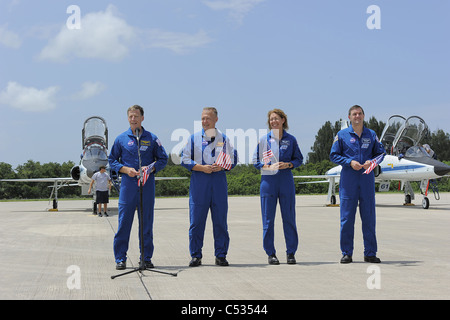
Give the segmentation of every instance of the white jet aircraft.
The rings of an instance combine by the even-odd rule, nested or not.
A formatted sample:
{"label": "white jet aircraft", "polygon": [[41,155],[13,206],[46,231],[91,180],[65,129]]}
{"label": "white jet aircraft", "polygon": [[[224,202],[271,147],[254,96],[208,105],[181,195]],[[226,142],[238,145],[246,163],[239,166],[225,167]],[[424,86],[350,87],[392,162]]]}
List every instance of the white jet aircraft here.
{"label": "white jet aircraft", "polygon": [[[424,120],[417,116],[412,116],[407,119],[398,115],[393,115],[388,121],[380,139],[386,150],[386,155],[384,159],[374,170],[375,178],[375,182],[379,184],[379,191],[389,191],[390,181],[400,181],[400,185],[399,190],[404,190],[405,196],[405,205],[411,205],[411,201],[415,199],[414,191],[411,186],[411,181],[419,181],[421,192],[423,196],[422,207],[428,209],[430,203],[428,197],[429,188],[431,184],[436,200],[439,200],[439,194],[435,184],[435,180],[447,175],[450,171],[450,166],[435,159],[427,152],[420,142],[428,133],[428,128]],[[336,186],[339,182],[340,174],[342,167],[336,166],[326,172],[325,175],[309,176],[294,176],[294,178],[321,178],[327,180],[323,181],[300,182],[303,183],[329,183],[328,194],[327,201],[332,205],[336,205]],[[344,121],[341,126],[341,130],[349,125]]]}
{"label": "white jet aircraft", "polygon": [[[15,179],[0,179],[0,182],[48,182],[53,184],[49,202],[53,201],[53,209],[50,211],[57,211],[58,199],[58,190],[63,187],[68,186],[81,186],[81,195],[88,195],[88,190],[94,173],[100,170],[100,166],[104,165],[109,173],[115,188],[119,193],[120,187],[120,178],[116,172],[111,172],[108,160],[108,130],[106,122],[102,117],[94,116],[85,120],[82,131],[82,151],[80,163],[71,169],[71,177],[49,178]],[[155,180],[166,180],[187,179],[186,177],[155,177]],[[94,200],[93,207],[95,213],[97,207]],[[94,198],[95,201],[95,192],[93,192]]]}

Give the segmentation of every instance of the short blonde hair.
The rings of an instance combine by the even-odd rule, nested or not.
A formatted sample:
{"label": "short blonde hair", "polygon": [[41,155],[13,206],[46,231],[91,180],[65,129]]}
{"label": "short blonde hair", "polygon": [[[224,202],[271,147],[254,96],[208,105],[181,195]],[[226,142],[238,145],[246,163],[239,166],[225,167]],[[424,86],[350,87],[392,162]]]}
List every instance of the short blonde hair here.
{"label": "short blonde hair", "polygon": [[283,119],[285,119],[285,121],[283,125],[283,129],[286,130],[289,128],[288,123],[287,116],[283,110],[275,108],[275,109],[269,111],[267,116],[268,118],[267,122],[268,124],[269,129],[271,129],[270,124],[270,115],[273,113],[277,114],[279,116]]}
{"label": "short blonde hair", "polygon": [[137,105],[132,105],[134,106],[129,107],[127,111],[127,116],[129,112],[132,111],[139,110],[142,117],[144,114],[144,110],[141,106]]}
{"label": "short blonde hair", "polygon": [[203,111],[210,111],[214,113],[217,118],[218,116],[218,112],[216,108],[214,107],[205,107],[204,106]]}

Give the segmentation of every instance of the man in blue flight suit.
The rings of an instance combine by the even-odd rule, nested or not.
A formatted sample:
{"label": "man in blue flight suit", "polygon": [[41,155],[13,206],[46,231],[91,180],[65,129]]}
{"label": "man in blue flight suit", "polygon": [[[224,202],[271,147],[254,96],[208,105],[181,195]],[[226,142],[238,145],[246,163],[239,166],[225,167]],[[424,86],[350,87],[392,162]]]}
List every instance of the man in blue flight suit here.
{"label": "man in blue flight suit", "polygon": [[114,238],[114,252],[117,270],[122,270],[126,268],[126,256],[128,248],[130,233],[136,208],[140,211],[140,195],[138,183],[139,169],[139,163],[138,148],[141,155],[141,160],[142,168],[154,163],[151,173],[143,186],[143,221],[139,221],[143,226],[144,257],[139,257],[144,260],[146,268],[154,268],[151,260],[154,248],[153,243],[153,222],[154,212],[155,190],[154,173],[163,169],[167,165],[168,157],[158,138],[152,133],[144,129],[141,124],[144,119],[144,111],[141,106],[135,105],[128,109],[127,113],[130,126],[128,130],[118,136],[115,141],[109,156],[109,161],[111,170],[122,173],[122,179],[120,188],[119,203],[119,224],[117,232]]}
{"label": "man in blue flight suit", "polygon": [[359,200],[359,209],[361,218],[364,243],[364,261],[372,263],[381,263],[380,259],[376,257],[377,247],[375,228],[376,221],[375,206],[375,188],[374,173],[365,174],[364,171],[370,167],[372,158],[373,159],[382,154],[381,162],[385,155],[385,151],[376,134],[373,130],[369,129],[364,126],[364,112],[361,106],[355,105],[350,108],[348,117],[351,123],[350,127],[339,131],[333,143],[330,154],[330,160],[335,163],[342,166],[339,194],[341,203],[340,208],[341,223],[340,236],[340,243],[342,254],[341,263],[351,263],[353,252],[354,228],[356,210]]}
{"label": "man in blue flight suit", "polygon": [[202,110],[202,131],[191,136],[182,153],[182,166],[186,168],[192,172],[190,180],[189,197],[190,218],[189,241],[189,247],[191,258],[189,266],[194,267],[201,265],[204,234],[208,211],[211,209],[211,216],[213,227],[215,254],[215,265],[228,266],[227,255],[229,243],[229,237],[227,223],[228,202],[227,183],[226,174],[223,167],[219,166],[216,161],[223,150],[230,158],[230,169],[234,168],[238,161],[236,149],[232,148],[228,138],[215,128],[218,117],[216,108],[208,107]]}

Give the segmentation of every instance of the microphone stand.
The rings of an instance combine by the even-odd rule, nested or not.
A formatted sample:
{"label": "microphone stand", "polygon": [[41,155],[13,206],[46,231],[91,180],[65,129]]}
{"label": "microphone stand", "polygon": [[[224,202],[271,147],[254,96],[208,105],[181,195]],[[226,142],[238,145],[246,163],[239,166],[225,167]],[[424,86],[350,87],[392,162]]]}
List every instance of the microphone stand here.
{"label": "microphone stand", "polygon": [[138,178],[140,183],[139,182],[140,205],[139,220],[140,250],[140,260],[139,267],[136,267],[129,271],[117,275],[111,276],[111,280],[121,276],[135,272],[141,272],[145,270],[153,272],[165,274],[177,277],[177,273],[173,273],[161,271],[153,269],[147,269],[145,265],[144,256],[144,235],[143,226],[144,222],[143,213],[143,179],[141,158],[140,147],[139,138],[140,140],[139,133],[139,127],[136,131],[136,136],[138,149],[139,169],[139,174]]}

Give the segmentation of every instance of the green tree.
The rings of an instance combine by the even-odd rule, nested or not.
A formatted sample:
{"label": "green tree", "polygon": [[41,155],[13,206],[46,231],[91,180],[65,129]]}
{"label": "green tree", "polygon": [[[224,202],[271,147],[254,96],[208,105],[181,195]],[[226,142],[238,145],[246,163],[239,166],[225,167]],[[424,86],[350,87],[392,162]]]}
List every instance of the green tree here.
{"label": "green tree", "polygon": [[382,121],[378,121],[373,115],[369,120],[368,122],[365,122],[365,126],[370,129],[374,130],[378,137],[380,138],[385,126],[386,126],[386,123]]}
{"label": "green tree", "polygon": [[326,122],[319,130],[315,138],[314,144],[311,148],[312,152],[308,153],[308,162],[314,163],[329,159],[329,154],[335,137],[337,133],[340,129],[340,122],[336,121],[333,127],[330,121],[326,121]]}
{"label": "green tree", "polygon": [[424,143],[428,143],[435,153],[440,161],[450,161],[450,134],[443,131],[444,130],[439,129],[438,130],[432,133],[424,142]]}
{"label": "green tree", "polygon": [[[9,199],[13,197],[17,192],[16,187],[11,183],[4,182],[0,182],[0,199]],[[11,165],[3,162],[0,162],[0,179],[15,179],[16,175]]]}
{"label": "green tree", "polygon": [[239,164],[229,172],[227,172],[228,192],[229,195],[254,195],[259,194],[259,190],[261,178],[260,173],[252,164]]}

